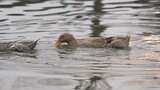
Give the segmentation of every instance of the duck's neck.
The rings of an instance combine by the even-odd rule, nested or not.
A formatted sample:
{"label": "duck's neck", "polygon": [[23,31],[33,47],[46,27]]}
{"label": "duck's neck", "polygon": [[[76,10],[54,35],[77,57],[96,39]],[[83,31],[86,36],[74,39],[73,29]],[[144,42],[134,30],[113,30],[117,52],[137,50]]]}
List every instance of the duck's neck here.
{"label": "duck's neck", "polygon": [[72,39],[72,40],[68,42],[69,45],[74,47],[78,47],[78,43],[76,39]]}

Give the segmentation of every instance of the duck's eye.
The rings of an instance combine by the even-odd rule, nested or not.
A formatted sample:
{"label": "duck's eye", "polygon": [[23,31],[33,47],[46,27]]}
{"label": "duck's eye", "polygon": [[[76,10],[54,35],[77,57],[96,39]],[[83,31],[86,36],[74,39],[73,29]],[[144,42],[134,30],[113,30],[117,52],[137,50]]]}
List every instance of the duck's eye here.
{"label": "duck's eye", "polygon": [[64,35],[62,35],[61,38],[64,38]]}
{"label": "duck's eye", "polygon": [[58,39],[62,42],[64,40],[64,36],[62,36]]}

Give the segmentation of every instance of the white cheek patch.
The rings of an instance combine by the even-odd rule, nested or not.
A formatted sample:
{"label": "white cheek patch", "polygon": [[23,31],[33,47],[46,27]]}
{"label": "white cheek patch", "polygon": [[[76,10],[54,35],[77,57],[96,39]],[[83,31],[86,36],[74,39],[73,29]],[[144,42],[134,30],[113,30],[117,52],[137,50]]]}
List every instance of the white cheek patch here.
{"label": "white cheek patch", "polygon": [[70,45],[68,43],[64,42],[60,44],[63,46],[68,45]]}

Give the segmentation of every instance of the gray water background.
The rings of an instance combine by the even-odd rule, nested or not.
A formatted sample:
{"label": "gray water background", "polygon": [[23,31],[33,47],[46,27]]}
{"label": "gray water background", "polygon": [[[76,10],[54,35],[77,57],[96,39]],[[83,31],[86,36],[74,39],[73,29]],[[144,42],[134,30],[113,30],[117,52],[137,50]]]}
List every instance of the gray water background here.
{"label": "gray water background", "polygon": [[[0,41],[21,40],[34,40],[40,38],[40,40],[36,48],[37,52],[32,54],[24,53],[16,53],[0,52],[0,90],[75,90],[75,88],[79,83],[95,75],[102,76],[110,86],[110,90],[160,90],[160,0],[0,0]],[[131,36],[130,49],[124,50],[97,48],[79,48],[76,50],[60,50],[53,47],[54,40],[56,40],[58,36],[65,32],[73,33],[76,38],[83,38],[93,36],[124,36],[130,34]],[[152,35],[145,35],[147,33]]]}

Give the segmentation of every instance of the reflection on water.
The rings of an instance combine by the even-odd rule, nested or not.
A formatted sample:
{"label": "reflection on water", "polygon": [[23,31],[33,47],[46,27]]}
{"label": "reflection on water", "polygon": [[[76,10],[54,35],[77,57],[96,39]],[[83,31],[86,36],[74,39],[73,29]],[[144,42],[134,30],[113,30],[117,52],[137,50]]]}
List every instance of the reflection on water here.
{"label": "reflection on water", "polygon": [[[4,1],[6,0],[2,0],[2,4],[0,4],[0,8],[11,8],[19,6],[26,6],[27,4],[38,3],[42,3],[50,0],[20,0],[14,1],[16,0],[10,1],[8,0]],[[8,2],[9,4],[3,4],[3,2]],[[10,2],[11,2],[12,3],[10,3]]]}
{"label": "reflection on water", "polygon": [[103,10],[103,6],[104,6],[102,2],[104,0],[95,0],[94,3],[93,7],[94,11],[93,11],[95,15],[102,15],[103,13],[102,8]]}
{"label": "reflection on water", "polygon": [[105,30],[106,26],[105,25],[101,25],[100,22],[101,16],[103,13],[102,8],[103,10],[103,7],[102,0],[95,0],[94,3],[93,7],[93,11],[94,15],[93,13],[94,16],[91,20],[92,23],[91,28],[92,31],[91,36],[94,37],[100,36],[101,33]]}
{"label": "reflection on water", "polygon": [[[0,40],[5,41],[25,39],[26,40],[34,40],[40,37],[40,41],[36,48],[37,52],[33,53],[16,53],[0,52],[0,90],[64,90],[75,90],[75,87],[80,86],[81,88],[82,83],[91,88],[97,88],[96,85],[102,89],[101,86],[105,86],[104,82],[106,82],[108,86],[106,86],[104,90],[160,90],[159,82],[160,72],[159,74],[160,62],[159,64],[160,46],[160,9],[159,0],[0,0]],[[131,34],[130,50],[105,49],[103,48],[77,48],[76,50],[68,49],[60,50],[53,47],[54,40],[62,33],[67,32],[74,34],[78,38],[92,36],[90,37],[103,36],[115,36]],[[91,82],[90,77],[96,75],[104,77],[96,82]],[[85,85],[82,90],[86,89]],[[107,88],[109,86],[113,88]],[[85,84],[86,82],[90,83]]]}
{"label": "reflection on water", "polygon": [[92,76],[94,77],[90,77],[89,80],[79,81],[80,83],[81,84],[77,86],[76,85],[75,90],[111,90],[112,87],[104,80],[102,79],[105,79],[99,76]]}
{"label": "reflection on water", "polygon": [[105,30],[106,26],[102,25],[100,25],[100,22],[99,17],[94,17],[92,20],[93,25],[92,23],[91,27],[92,31],[91,35],[92,37],[96,37],[100,36],[101,33]]}

